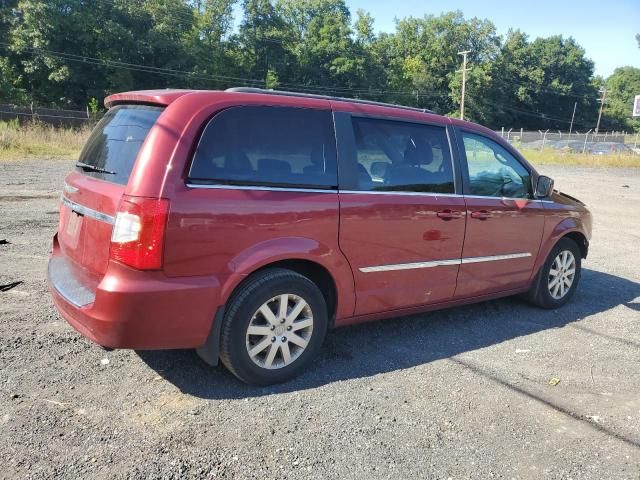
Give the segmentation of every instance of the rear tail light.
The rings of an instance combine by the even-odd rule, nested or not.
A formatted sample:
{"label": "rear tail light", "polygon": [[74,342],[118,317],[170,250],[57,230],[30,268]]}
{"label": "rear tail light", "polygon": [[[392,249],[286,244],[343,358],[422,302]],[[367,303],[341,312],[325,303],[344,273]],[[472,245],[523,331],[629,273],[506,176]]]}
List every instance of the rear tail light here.
{"label": "rear tail light", "polygon": [[140,270],[157,270],[162,268],[163,250],[166,225],[169,208],[169,201],[165,199],[160,199],[140,197],[123,196],[118,209],[111,239],[110,257],[114,260]]}

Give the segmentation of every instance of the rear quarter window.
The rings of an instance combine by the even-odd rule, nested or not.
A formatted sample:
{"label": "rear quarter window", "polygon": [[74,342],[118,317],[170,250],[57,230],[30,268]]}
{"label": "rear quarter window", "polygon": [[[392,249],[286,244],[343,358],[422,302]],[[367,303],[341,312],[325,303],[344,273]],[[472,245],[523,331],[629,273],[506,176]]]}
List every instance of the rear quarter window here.
{"label": "rear quarter window", "polygon": [[189,174],[189,181],[194,183],[332,189],[337,188],[337,167],[331,111],[299,108],[258,106],[254,107],[232,107],[217,114],[205,127],[192,162]]}
{"label": "rear quarter window", "polygon": [[85,169],[78,168],[83,174],[118,184],[126,185],[142,144],[163,110],[163,107],[157,107],[141,105],[121,105],[110,109],[94,128],[79,157],[79,163],[94,166],[112,173],[89,171]]}

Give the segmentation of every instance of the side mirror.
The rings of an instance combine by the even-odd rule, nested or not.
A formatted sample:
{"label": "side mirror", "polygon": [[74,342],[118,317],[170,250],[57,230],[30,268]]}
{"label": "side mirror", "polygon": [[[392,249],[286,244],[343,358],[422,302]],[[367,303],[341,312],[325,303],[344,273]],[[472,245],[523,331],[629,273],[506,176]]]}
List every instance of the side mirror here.
{"label": "side mirror", "polygon": [[545,198],[550,196],[553,191],[554,183],[553,179],[544,175],[540,175],[537,180],[537,183],[535,187],[534,198]]}

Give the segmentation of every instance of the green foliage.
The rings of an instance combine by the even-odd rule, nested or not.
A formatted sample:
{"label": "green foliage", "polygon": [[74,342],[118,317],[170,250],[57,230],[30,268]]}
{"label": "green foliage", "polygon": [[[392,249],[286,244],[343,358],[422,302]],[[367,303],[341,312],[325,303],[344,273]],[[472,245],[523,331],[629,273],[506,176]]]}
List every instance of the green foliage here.
{"label": "green foliage", "polygon": [[19,104],[26,102],[26,97],[20,87],[21,81],[21,77],[8,57],[4,57],[0,56],[0,98],[14,103]]}
{"label": "green foliage", "polygon": [[89,102],[87,107],[90,113],[95,117],[95,116],[99,111],[99,105],[97,100],[94,96]]}
{"label": "green foliage", "polygon": [[[78,109],[88,104],[94,114],[98,109],[97,100],[117,91],[157,88],[221,88],[244,85],[366,98],[429,108],[443,114],[458,115],[461,87],[461,50],[470,50],[466,90],[466,117],[494,127],[507,126],[547,129],[567,129],[576,102],[576,129],[593,128],[598,111],[597,90],[606,80],[593,77],[593,63],[585,57],[585,52],[573,39],[559,36],[531,40],[521,31],[510,31],[503,39],[489,19],[465,18],[461,11],[397,20],[395,33],[375,33],[373,16],[361,9],[353,17],[344,0],[242,0],[240,26],[234,31],[233,12],[238,0],[23,0],[0,0],[0,100]],[[624,114],[631,92],[640,93],[631,73],[624,69],[607,80],[611,100],[605,111],[603,125],[609,128],[640,128]]]}
{"label": "green foliage", "polygon": [[591,82],[593,75],[593,62],[586,58],[584,50],[572,38],[566,39],[560,36],[538,38],[531,43],[525,34],[519,31],[509,31],[498,57],[492,66],[493,75],[495,79],[491,86],[491,92],[488,97],[495,100],[495,108],[491,112],[491,123],[501,120],[505,125],[518,125],[523,128],[552,129],[568,129],[574,106],[577,101],[574,127],[581,129],[591,129],[597,113],[597,88]]}
{"label": "green foliage", "polygon": [[632,114],[634,98],[636,95],[640,95],[640,68],[628,67],[617,68],[611,76],[606,80],[607,98],[603,115],[603,129],[610,129],[632,131],[640,131],[640,117],[632,118]]}
{"label": "green foliage", "polygon": [[269,69],[266,76],[265,83],[265,88],[270,89],[274,89],[278,88],[279,84],[278,77],[277,73],[273,70]]}

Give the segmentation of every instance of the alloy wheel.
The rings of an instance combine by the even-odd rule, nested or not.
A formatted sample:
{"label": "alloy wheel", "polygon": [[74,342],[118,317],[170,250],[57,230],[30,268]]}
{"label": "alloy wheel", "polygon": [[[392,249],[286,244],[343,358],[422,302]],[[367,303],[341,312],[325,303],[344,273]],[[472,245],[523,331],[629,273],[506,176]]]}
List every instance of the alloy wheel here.
{"label": "alloy wheel", "polygon": [[549,271],[548,282],[548,287],[550,295],[556,300],[562,299],[569,291],[575,279],[576,267],[576,263],[574,255],[570,250],[562,250],[556,257],[553,262]]}
{"label": "alloy wheel", "polygon": [[261,305],[253,315],[246,332],[246,349],[252,361],[261,368],[270,369],[276,369],[286,367],[296,360],[304,351],[308,345],[313,331],[313,313],[309,305],[302,297],[292,294],[282,294],[270,299]]}

